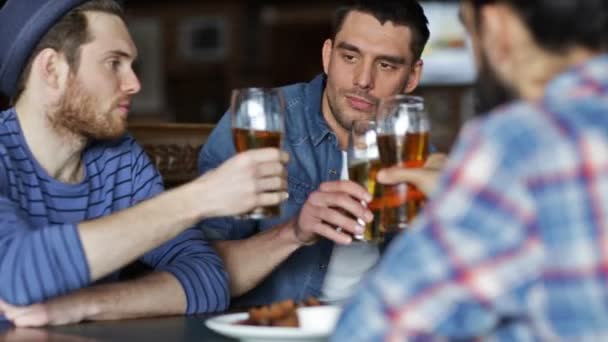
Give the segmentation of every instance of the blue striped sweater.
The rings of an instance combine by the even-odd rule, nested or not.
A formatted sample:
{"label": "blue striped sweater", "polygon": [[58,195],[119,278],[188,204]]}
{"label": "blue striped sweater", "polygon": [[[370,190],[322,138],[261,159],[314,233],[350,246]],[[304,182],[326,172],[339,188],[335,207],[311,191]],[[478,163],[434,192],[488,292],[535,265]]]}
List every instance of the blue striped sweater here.
{"label": "blue striped sweater", "polygon": [[[10,109],[0,113],[0,298],[15,305],[29,305],[91,285],[90,274],[77,228],[79,222],[94,219],[134,205],[157,194],[163,190],[162,180],[155,168],[140,146],[128,135],[114,141],[94,143],[85,150],[83,156],[86,167],[86,176],[80,184],[67,184],[60,182],[48,175],[35,159],[27,146],[14,110]],[[199,229],[188,229],[177,237],[142,256],[140,261],[154,269],[171,273],[179,280],[186,293],[188,314],[225,310],[229,301],[227,276],[220,259],[211,247],[203,239]],[[117,272],[97,282],[106,282],[119,280]]]}

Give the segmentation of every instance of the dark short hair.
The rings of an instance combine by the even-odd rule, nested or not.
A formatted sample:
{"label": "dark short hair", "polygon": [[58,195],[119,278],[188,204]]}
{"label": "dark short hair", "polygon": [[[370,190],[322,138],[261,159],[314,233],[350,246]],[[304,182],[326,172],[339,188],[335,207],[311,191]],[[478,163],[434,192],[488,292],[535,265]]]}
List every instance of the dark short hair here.
{"label": "dark short hair", "polygon": [[430,34],[428,27],[428,20],[424,13],[421,5],[415,0],[360,0],[340,7],[334,12],[333,27],[333,35],[331,38],[335,40],[336,36],[341,29],[345,19],[350,12],[355,11],[370,14],[382,24],[389,21],[396,25],[400,25],[407,26],[412,32],[413,38],[410,47],[412,53],[415,59],[419,59]]}
{"label": "dark short hair", "polygon": [[554,53],[560,53],[576,46],[598,51],[608,49],[608,1],[604,0],[466,0],[471,3],[477,14],[482,6],[494,3],[502,3],[511,7],[521,18],[530,31],[536,42],[545,49]]}
{"label": "dark short hair", "polygon": [[80,55],[80,47],[93,39],[88,29],[88,23],[84,12],[93,11],[106,13],[119,16],[124,21],[124,13],[120,5],[113,0],[92,0],[84,3],[66,13],[57,23],[53,25],[36,46],[32,52],[18,80],[16,91],[12,101],[13,105],[19,98],[25,88],[27,80],[30,74],[33,61],[40,52],[45,49],[50,48],[64,54],[70,68],[74,73],[79,69]]}

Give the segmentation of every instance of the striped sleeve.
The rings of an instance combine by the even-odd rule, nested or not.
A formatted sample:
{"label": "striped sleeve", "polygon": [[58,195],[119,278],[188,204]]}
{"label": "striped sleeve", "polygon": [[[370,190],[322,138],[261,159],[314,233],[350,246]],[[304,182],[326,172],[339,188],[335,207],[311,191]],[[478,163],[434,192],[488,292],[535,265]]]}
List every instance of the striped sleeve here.
{"label": "striped sleeve", "polygon": [[[183,287],[187,300],[187,314],[222,311],[228,307],[229,299],[228,277],[220,258],[212,247],[204,240],[202,231],[196,227],[185,231],[176,237],[157,248],[147,253],[141,258],[142,262],[158,271],[168,272],[174,275]],[[133,148],[135,152],[134,175],[134,204],[156,195],[163,190],[162,181],[157,171],[149,159],[138,145],[134,143]]]}
{"label": "striped sleeve", "polygon": [[228,277],[221,260],[212,247],[203,238],[202,232],[198,229],[193,228],[187,230],[172,240],[144,255],[143,261],[157,270],[171,273],[176,277],[183,287],[187,300],[187,314],[224,311],[229,305],[229,297]]}
{"label": "striped sleeve", "polygon": [[71,292],[86,286],[90,283],[90,274],[76,225],[71,224],[55,225],[44,227],[32,227],[26,218],[22,217],[13,203],[4,197],[0,197],[0,298],[14,305],[28,305]]}

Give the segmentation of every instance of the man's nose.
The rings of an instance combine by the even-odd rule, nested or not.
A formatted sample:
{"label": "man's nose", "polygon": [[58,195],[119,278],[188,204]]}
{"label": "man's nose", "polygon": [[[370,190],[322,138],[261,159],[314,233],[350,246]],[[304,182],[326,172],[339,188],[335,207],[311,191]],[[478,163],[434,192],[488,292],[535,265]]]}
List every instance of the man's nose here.
{"label": "man's nose", "polygon": [[354,77],[354,85],[362,89],[369,89],[373,88],[374,72],[373,64],[363,61],[356,69]]}
{"label": "man's nose", "polygon": [[137,76],[133,70],[131,69],[127,74],[122,81],[121,88],[125,93],[130,94],[134,94],[138,93],[141,89],[141,84]]}

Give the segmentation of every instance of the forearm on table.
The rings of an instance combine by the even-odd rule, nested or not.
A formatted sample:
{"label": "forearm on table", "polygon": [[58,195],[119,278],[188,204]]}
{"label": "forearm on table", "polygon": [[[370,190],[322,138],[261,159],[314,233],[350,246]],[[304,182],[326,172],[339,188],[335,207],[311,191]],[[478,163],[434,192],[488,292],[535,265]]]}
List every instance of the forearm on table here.
{"label": "forearm on table", "polygon": [[230,292],[232,297],[242,295],[255,287],[265,278],[282,262],[301,246],[294,234],[293,225],[296,223],[293,220],[273,228],[257,234],[249,238],[241,240],[227,240],[214,242],[214,246],[222,258],[230,278]]}
{"label": "forearm on table", "polygon": [[87,307],[86,320],[112,320],[158,316],[184,314],[187,306],[187,301],[185,293],[180,283],[172,274],[164,272],[155,272],[140,278],[128,281],[101,285],[86,288],[59,300],[73,299],[78,303]]}

